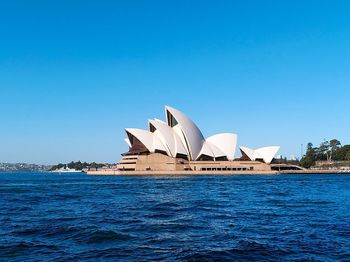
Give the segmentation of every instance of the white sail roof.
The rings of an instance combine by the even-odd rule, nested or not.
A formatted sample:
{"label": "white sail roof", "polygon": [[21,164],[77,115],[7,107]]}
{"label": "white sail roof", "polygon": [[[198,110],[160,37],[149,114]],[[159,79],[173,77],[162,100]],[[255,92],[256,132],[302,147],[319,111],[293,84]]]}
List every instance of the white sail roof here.
{"label": "white sail roof", "polygon": [[124,140],[130,148],[132,147],[131,143],[129,139],[130,138],[125,138]]}
{"label": "white sail roof", "polygon": [[240,149],[241,153],[250,159],[250,160],[255,161],[256,157],[255,159],[255,151],[252,149],[245,147],[241,146]]}
{"label": "white sail roof", "polygon": [[179,136],[186,147],[187,151],[189,152],[189,156],[191,160],[196,160],[199,155],[203,145],[204,140],[205,140],[201,132],[194,122],[184,114],[178,110],[170,107],[166,105],[166,112],[167,122],[169,126],[173,128],[177,127],[175,130]]}
{"label": "white sail roof", "polygon": [[[172,157],[176,157],[179,155],[185,156],[190,160],[197,160],[203,155],[215,158],[227,157],[228,160],[234,160],[237,143],[237,134],[225,133],[215,135],[205,139],[200,130],[192,120],[180,111],[166,105],[165,109],[167,122],[157,119],[149,120],[149,131],[140,129],[129,128],[125,130],[130,138],[125,140],[130,147],[133,147],[131,138],[129,134],[138,139],[150,153],[161,151]],[[254,150],[246,147],[240,147],[242,153],[252,160],[263,159],[266,163],[270,163],[279,149],[278,145]]]}
{"label": "white sail roof", "polygon": [[156,136],[152,133],[146,130],[133,128],[127,128],[126,131],[128,133],[135,137],[146,147],[149,152],[153,153],[157,150],[163,151],[166,152],[166,149],[162,143],[157,136]]}
{"label": "white sail roof", "polygon": [[256,152],[258,157],[263,159],[266,162],[264,163],[270,164],[277,153],[279,151],[280,147],[278,146],[268,146],[270,147],[265,147],[257,149]]}
{"label": "white sail roof", "polygon": [[208,156],[214,158],[215,158],[215,155],[210,146],[210,144],[205,141],[203,144],[202,148],[199,154],[198,158],[203,155]]}
{"label": "white sail roof", "polygon": [[270,164],[280,148],[279,146],[268,146],[270,147],[265,147],[254,150],[246,147],[240,147],[241,152],[246,155],[249,159],[253,161],[257,159],[263,159],[265,163]]}
{"label": "white sail roof", "polygon": [[216,158],[220,157],[224,157],[227,155],[222,151],[215,145],[207,141],[204,141],[201,152],[200,153],[197,159],[201,157],[203,155],[211,157],[215,159]]}
{"label": "white sail roof", "polygon": [[224,157],[225,155],[229,160],[233,160],[235,157],[235,152],[237,144],[237,135],[235,134],[228,133],[224,133],[222,134],[218,134],[210,137],[206,139],[206,141],[214,145],[224,153]]}
{"label": "white sail roof", "polygon": [[176,157],[178,154],[187,155],[187,151],[186,151],[184,146],[177,134],[173,131],[175,130],[169,126],[164,122],[160,120],[156,119],[152,120],[149,120],[150,128],[152,125],[155,129],[154,133],[162,142],[169,156]]}

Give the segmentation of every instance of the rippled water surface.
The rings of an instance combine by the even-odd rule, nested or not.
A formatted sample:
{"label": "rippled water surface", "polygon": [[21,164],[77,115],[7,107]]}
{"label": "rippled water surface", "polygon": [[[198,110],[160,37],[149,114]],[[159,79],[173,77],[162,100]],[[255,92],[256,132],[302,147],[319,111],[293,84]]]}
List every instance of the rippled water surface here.
{"label": "rippled water surface", "polygon": [[151,260],[208,261],[242,260],[255,261],[302,261],[306,260],[327,261],[350,261],[350,176],[342,175],[246,176],[151,177],[91,177],[84,175],[0,174],[0,260],[37,261],[147,261]]}

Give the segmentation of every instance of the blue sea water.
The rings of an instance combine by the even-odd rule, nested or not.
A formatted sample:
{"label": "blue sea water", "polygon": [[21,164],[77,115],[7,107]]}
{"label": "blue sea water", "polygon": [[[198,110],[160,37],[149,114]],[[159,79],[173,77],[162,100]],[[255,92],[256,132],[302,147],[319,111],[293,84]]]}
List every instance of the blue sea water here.
{"label": "blue sea water", "polygon": [[93,177],[85,175],[0,174],[0,260],[7,261],[205,261],[350,261],[350,176],[342,175],[219,176],[165,177]]}

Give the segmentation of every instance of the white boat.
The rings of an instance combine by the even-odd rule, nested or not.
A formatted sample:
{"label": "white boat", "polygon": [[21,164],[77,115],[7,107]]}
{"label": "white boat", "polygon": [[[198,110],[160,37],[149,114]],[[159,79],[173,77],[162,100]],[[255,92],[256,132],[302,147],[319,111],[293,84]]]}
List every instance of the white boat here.
{"label": "white boat", "polygon": [[50,173],[66,174],[67,173],[81,173],[84,171],[69,168],[67,165],[63,167],[62,168],[50,171]]}

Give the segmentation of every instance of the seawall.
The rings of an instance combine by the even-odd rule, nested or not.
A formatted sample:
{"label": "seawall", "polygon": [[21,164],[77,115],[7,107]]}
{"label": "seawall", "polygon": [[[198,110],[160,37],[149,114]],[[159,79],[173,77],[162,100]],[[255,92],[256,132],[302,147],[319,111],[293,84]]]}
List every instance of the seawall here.
{"label": "seawall", "polygon": [[170,175],[179,176],[183,176],[204,175],[268,175],[291,174],[350,174],[350,171],[330,170],[299,170],[277,171],[130,171],[108,170],[102,170],[100,171],[88,171],[87,173],[88,175],[105,176],[172,176]]}

